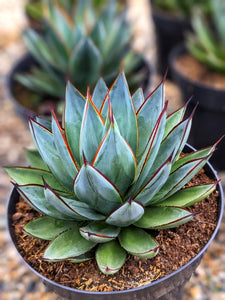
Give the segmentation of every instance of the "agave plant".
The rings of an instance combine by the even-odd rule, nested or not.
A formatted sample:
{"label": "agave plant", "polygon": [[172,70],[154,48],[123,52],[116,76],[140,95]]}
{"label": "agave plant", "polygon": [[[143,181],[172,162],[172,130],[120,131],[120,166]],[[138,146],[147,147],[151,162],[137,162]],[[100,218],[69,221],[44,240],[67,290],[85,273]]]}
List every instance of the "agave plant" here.
{"label": "agave plant", "polygon": [[30,130],[38,150],[26,150],[30,167],[9,167],[5,169],[15,182],[15,186],[19,193],[41,216],[25,225],[24,230],[28,235],[51,241],[43,254],[43,259],[50,262],[68,260],[74,262],[81,262],[95,257],[99,268],[104,274],[112,274],[118,271],[124,264],[128,253],[137,257],[150,259],[159,253],[159,245],[151,235],[151,230],[173,228],[191,220],[195,215],[185,208],[206,197],[215,189],[217,182],[211,184],[189,187],[185,186],[196,173],[203,167],[214,151],[216,145],[184,155],[181,154],[189,133],[193,115],[183,120],[186,105],[167,117],[167,104],[164,100],[164,80],[145,100],[141,87],[131,96],[124,73],[121,72],[109,90],[103,80],[99,79],[92,95],[88,89],[86,98],[69,82],[66,91],[65,109],[62,124],[57,119],[53,110],[51,122],[38,118],[29,118]]}
{"label": "agave plant", "polygon": [[214,25],[213,29],[206,16],[202,11],[196,10],[193,15],[192,24],[194,32],[187,35],[186,46],[190,53],[199,61],[205,65],[210,69],[220,72],[225,72],[225,2],[220,0],[211,0],[212,10],[211,14],[212,16],[212,20]]}
{"label": "agave plant", "polygon": [[[26,4],[25,9],[26,12],[29,17],[41,23],[41,20],[44,14],[44,7],[46,0],[31,0]],[[60,7],[61,8],[65,9],[70,15],[71,13],[72,15],[74,6],[77,2],[77,0],[49,0],[53,2],[53,3],[57,3]],[[92,2],[95,7],[100,8],[104,5],[107,5],[107,2],[104,0],[92,0]],[[119,4],[121,9],[123,9],[123,4],[120,3],[122,2],[121,0]]]}
{"label": "agave plant", "polygon": [[16,79],[23,85],[40,95],[51,95],[63,99],[66,81],[70,80],[81,92],[85,93],[87,85],[92,89],[95,85],[99,77],[103,77],[106,83],[111,85],[122,68],[124,69],[131,88],[137,85],[144,80],[146,73],[146,67],[142,68],[143,59],[142,55],[135,52],[131,49],[132,34],[131,31],[131,24],[127,21],[126,10],[118,13],[116,2],[111,0],[103,9],[92,7],[92,0],[77,0],[70,14],[61,6],[50,0],[46,2],[43,20],[43,35],[31,29],[24,30],[23,36],[26,46],[39,65],[32,68],[29,74],[17,74]]}

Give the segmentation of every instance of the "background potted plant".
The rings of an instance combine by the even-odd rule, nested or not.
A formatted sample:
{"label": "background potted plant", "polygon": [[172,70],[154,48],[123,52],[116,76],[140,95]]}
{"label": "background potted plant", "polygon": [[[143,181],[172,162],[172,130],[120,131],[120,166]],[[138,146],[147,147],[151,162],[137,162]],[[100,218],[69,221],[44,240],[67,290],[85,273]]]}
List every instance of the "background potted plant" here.
{"label": "background potted plant", "polygon": [[[203,11],[207,14],[209,14],[211,9],[210,4],[210,0],[169,0],[152,0],[152,14],[155,28],[156,36],[158,60],[158,71],[163,75],[168,66],[168,56],[173,47],[178,44],[184,41],[185,33],[192,30],[191,21],[191,14],[197,7]],[[170,71],[169,74],[170,77]]]}
{"label": "background potted plant", "polygon": [[[225,105],[224,101],[225,97],[225,41],[224,36],[225,12],[224,14],[225,5],[223,1],[217,0],[211,2],[212,10],[211,19],[207,19],[203,12],[196,9],[192,19],[192,24],[194,32],[187,35],[185,45],[178,45],[172,52],[170,58],[170,65],[174,80],[180,88],[184,99],[193,95],[193,103],[200,103],[193,122],[193,129],[190,135],[190,143],[197,148],[205,146],[213,140],[213,136],[218,137],[224,134],[225,130]],[[225,159],[224,155],[225,143],[223,140],[220,146],[212,160],[217,169],[223,170],[225,167]]]}
{"label": "background potted plant", "polygon": [[[184,284],[188,280],[200,261],[204,252],[217,232],[223,214],[223,193],[218,178],[209,164],[203,169],[215,149],[216,145],[192,152],[192,148],[188,147],[183,151],[190,130],[193,114],[183,121],[186,105],[167,117],[163,81],[145,100],[142,89],[138,89],[131,97],[125,76],[122,72],[109,90],[100,78],[91,96],[89,89],[86,98],[68,82],[64,115],[61,126],[52,110],[52,122],[39,118],[30,118],[29,123],[31,132],[38,151],[27,151],[27,156],[30,163],[29,167],[5,168],[15,182],[15,186],[8,207],[8,226],[13,242],[20,253],[35,272],[41,276],[49,287],[62,296],[89,299],[135,299],[148,296],[152,299],[163,299],[171,295],[178,297]],[[175,266],[173,261],[169,273],[164,278],[162,270],[148,272],[152,261],[169,248],[168,242],[172,240],[170,235],[179,236],[176,249],[186,249],[186,253],[175,253],[173,248],[169,259],[176,258],[179,263]],[[210,234],[206,238],[201,231],[201,239],[197,237],[196,242],[199,246],[197,254],[191,247],[194,237],[190,225],[185,228],[205,205],[205,212],[211,212],[210,221],[203,227],[200,220],[192,225],[196,233],[204,229]],[[191,233],[189,247],[182,246],[177,226],[183,232],[183,236],[188,237]],[[22,223],[12,224],[15,212],[20,213]],[[92,277],[79,285],[79,278],[88,278],[88,272]],[[147,266],[148,276],[142,267],[138,269],[142,261]],[[163,236],[168,233],[170,237],[162,244]],[[97,293],[92,291],[95,283],[98,287]],[[123,285],[127,274],[128,285]],[[68,279],[72,267],[72,277]],[[109,277],[119,273],[119,277]],[[117,291],[113,291],[113,286],[117,286]],[[161,263],[168,261],[168,256]],[[145,277],[138,277],[139,272]],[[88,291],[81,291],[85,286]],[[23,223],[23,231],[19,230]],[[90,271],[90,265],[95,266]],[[155,273],[155,278],[150,277]]]}
{"label": "background potted plant", "polygon": [[[36,30],[42,30],[42,23],[41,19],[43,18],[44,12],[44,6],[43,4],[47,1],[43,0],[30,0],[26,3],[25,10],[26,14],[28,18],[30,27]],[[60,0],[54,0],[54,3],[56,3],[62,8],[66,10],[69,14],[73,13],[74,6],[77,2],[77,0],[66,0],[68,1]],[[96,7],[102,8],[102,6],[107,4],[105,0],[93,0],[92,2],[95,7],[98,8]],[[121,1],[118,4],[121,10],[124,9],[124,2],[126,1]]]}
{"label": "background potted plant", "polygon": [[77,1],[71,16],[61,7],[51,1],[47,1],[47,5],[45,8],[45,18],[42,19],[43,29],[42,35],[30,28],[25,31],[23,35],[25,43],[31,55],[25,56],[13,69],[9,78],[9,88],[15,101],[31,111],[25,110],[25,115],[35,113],[42,114],[48,110],[49,103],[54,106],[64,99],[64,88],[65,84],[68,79],[79,88],[81,92],[86,92],[86,87],[90,85],[91,91],[96,83],[99,76],[103,77],[107,84],[111,84],[122,67],[124,69],[130,85],[133,89],[141,84],[147,89],[150,77],[150,70],[149,65],[140,53],[135,52],[131,48],[132,38],[131,29],[131,25],[126,18],[126,10],[118,13],[116,4],[113,0],[101,10],[93,7],[91,1]]}

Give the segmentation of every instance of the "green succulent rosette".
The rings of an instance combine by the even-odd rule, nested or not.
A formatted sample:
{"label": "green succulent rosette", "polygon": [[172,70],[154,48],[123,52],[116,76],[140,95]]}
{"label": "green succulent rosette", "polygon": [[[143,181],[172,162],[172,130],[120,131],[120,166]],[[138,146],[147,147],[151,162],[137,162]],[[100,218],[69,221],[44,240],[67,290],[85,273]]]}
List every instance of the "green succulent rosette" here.
{"label": "green succulent rosette", "polygon": [[109,90],[102,78],[98,80],[92,95],[88,90],[86,98],[70,83],[67,84],[64,115],[61,124],[52,110],[52,122],[36,117],[29,120],[30,130],[38,150],[27,150],[26,154],[30,167],[5,168],[13,179],[18,192],[41,216],[25,225],[24,229],[29,235],[50,241],[42,258],[49,262],[69,260],[75,263],[95,258],[100,270],[106,274],[112,274],[118,271],[124,264],[128,253],[137,257],[150,259],[158,254],[159,246],[151,234],[151,230],[173,228],[189,221],[195,216],[185,208],[203,199],[215,189],[217,183],[189,187],[185,186],[194,175],[198,173],[212,155],[216,145],[180,156],[186,143],[191,126],[193,114],[184,120],[184,113],[188,104],[167,116],[167,103],[164,98],[164,79],[158,86],[145,100],[142,89],[139,89],[131,96],[124,73],[121,72]]}

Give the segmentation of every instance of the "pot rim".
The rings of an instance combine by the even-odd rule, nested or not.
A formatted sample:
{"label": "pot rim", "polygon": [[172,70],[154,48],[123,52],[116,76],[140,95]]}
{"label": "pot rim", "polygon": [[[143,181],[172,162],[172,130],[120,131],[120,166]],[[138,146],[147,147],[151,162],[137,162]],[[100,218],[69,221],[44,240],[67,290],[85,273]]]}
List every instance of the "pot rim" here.
{"label": "pot rim", "polygon": [[[220,205],[220,209],[218,213],[218,218],[216,227],[209,240],[196,256],[194,257],[187,263],[175,271],[171,273],[166,276],[152,282],[135,288],[119,291],[101,292],[87,291],[69,287],[55,282],[45,277],[39,273],[34,269],[26,262],[21,254],[18,249],[10,230],[12,227],[10,223],[10,217],[9,210],[13,193],[17,193],[15,186],[12,190],[9,197],[7,202],[6,217],[6,227],[8,232],[10,236],[11,241],[14,245],[20,257],[25,265],[40,278],[44,281],[54,286],[59,288],[64,289],[70,292],[75,292],[79,294],[88,295],[98,295],[121,294],[127,294],[142,290],[154,286],[167,280],[176,275],[184,269],[186,268],[201,257],[207,249],[216,235],[218,231],[223,217],[224,205],[224,200],[223,202],[224,197],[222,185],[220,180],[217,185],[217,189],[219,192],[220,196],[218,199]],[[211,163],[207,162],[203,168],[205,168],[214,176],[215,180],[219,180],[217,173],[211,164]],[[187,143],[185,146],[188,150],[195,151],[196,149]]]}
{"label": "pot rim", "polygon": [[158,7],[157,6],[157,5],[152,4],[152,11],[153,17],[155,17],[159,19],[174,23],[174,24],[178,23],[182,23],[187,26],[191,28],[191,24],[190,20],[186,17],[177,14],[177,15],[170,12],[162,9]]}
{"label": "pot rim", "polygon": [[169,69],[171,69],[171,71],[178,75],[184,80],[189,82],[193,85],[199,88],[205,89],[207,91],[213,91],[214,93],[221,94],[221,95],[225,93],[225,88],[223,89],[217,89],[212,86],[205,84],[195,80],[193,80],[189,77],[186,76],[174,67],[174,63],[176,59],[182,55],[187,53],[188,55],[188,51],[184,43],[180,43],[173,48],[169,54],[168,59],[169,65]]}

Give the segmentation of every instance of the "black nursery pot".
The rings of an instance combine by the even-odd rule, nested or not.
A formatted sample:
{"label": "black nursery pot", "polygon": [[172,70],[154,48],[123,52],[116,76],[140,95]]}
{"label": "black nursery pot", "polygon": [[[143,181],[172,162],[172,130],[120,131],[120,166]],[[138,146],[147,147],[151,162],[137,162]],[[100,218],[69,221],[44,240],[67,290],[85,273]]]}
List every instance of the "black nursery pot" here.
{"label": "black nursery pot", "polygon": [[[186,101],[193,96],[193,98],[187,109],[187,114],[190,114],[196,104],[198,104],[193,120],[192,127],[189,137],[189,143],[193,145],[196,149],[202,148],[214,143],[222,137],[225,133],[225,90],[219,90],[192,80],[183,75],[173,66],[177,58],[187,53],[187,51],[184,45],[180,44],[172,50],[169,56],[169,61],[172,77],[174,81],[180,88],[184,101]],[[211,159],[211,161],[215,168],[219,170],[225,170],[225,138],[219,143],[218,148]]]}
{"label": "black nursery pot", "polygon": [[[166,70],[168,66],[168,57],[170,52],[174,46],[180,43],[184,40],[184,36],[186,32],[192,30],[190,22],[186,19],[173,16],[168,13],[158,10],[153,7],[152,10],[152,15],[154,23],[155,30],[156,36],[158,60],[157,65],[158,63],[158,72],[164,76]],[[167,78],[170,78],[171,76],[170,70],[169,70]]]}
{"label": "black nursery pot", "polygon": [[26,73],[30,71],[31,67],[37,65],[36,61],[35,60],[30,54],[27,53],[19,59],[13,66],[8,76],[7,81],[7,86],[9,97],[13,104],[16,112],[22,118],[27,121],[28,116],[33,117],[38,113],[33,110],[33,109],[27,107],[21,103],[19,101],[16,95],[15,94],[15,86],[19,83],[14,79],[15,74],[17,74]]}
{"label": "black nursery pot", "polygon": [[[23,261],[38,277],[42,279],[48,290],[53,291],[59,295],[69,299],[80,300],[135,300],[139,299],[144,300],[161,300],[172,299],[181,300],[182,294],[182,288],[189,279],[199,264],[205,252],[217,233],[223,216],[224,203],[223,202],[223,192],[221,183],[218,183],[217,189],[219,194],[218,201],[219,205],[218,216],[218,220],[216,228],[207,244],[204,247],[196,256],[185,265],[171,274],[149,284],[144,285],[140,287],[122,291],[104,292],[96,292],[84,291],[64,286],[54,282],[41,275],[26,262],[20,254]],[[16,189],[14,188],[8,201],[7,214],[7,224],[9,233],[12,241],[18,252],[18,248],[15,235],[14,229],[12,225],[12,221],[13,215],[16,211],[16,204],[19,199],[19,195]],[[208,162],[204,168],[208,176],[214,180],[218,180],[217,174]],[[185,151],[190,152],[195,149],[186,144]]]}

